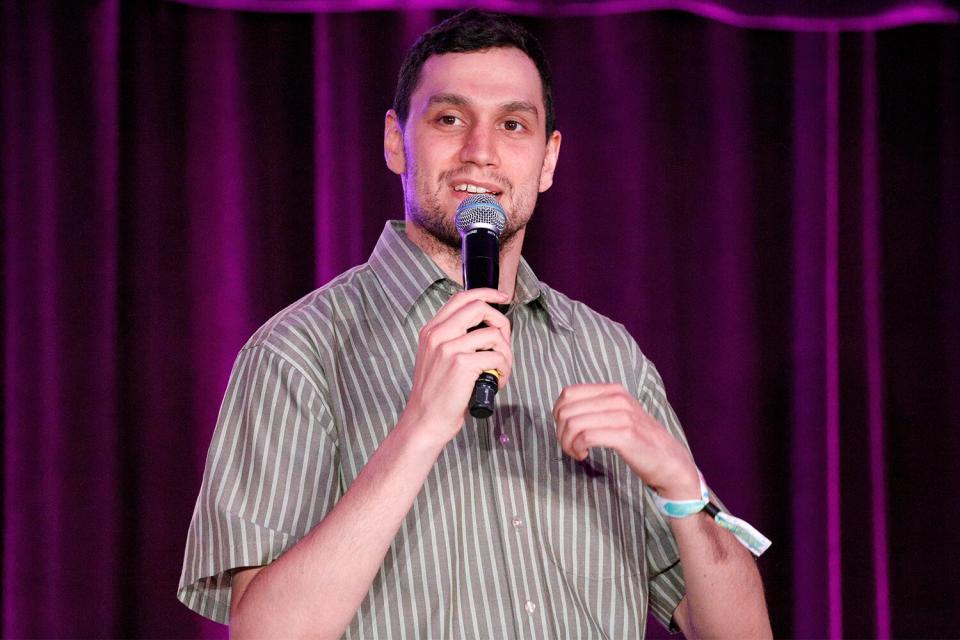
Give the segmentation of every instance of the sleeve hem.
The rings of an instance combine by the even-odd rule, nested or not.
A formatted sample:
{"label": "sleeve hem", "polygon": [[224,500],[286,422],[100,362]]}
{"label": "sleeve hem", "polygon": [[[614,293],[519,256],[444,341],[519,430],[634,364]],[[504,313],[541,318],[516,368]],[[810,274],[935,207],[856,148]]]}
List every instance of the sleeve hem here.
{"label": "sleeve hem", "polygon": [[685,595],[685,584],[679,559],[667,570],[653,577],[649,582],[649,609],[656,619],[672,634],[679,633],[680,629],[674,622],[673,615]]}

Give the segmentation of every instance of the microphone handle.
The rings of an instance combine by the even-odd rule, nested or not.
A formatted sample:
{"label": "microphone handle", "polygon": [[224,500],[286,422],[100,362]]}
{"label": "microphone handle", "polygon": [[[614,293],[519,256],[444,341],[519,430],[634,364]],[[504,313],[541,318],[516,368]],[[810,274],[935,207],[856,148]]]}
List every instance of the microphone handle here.
{"label": "microphone handle", "polygon": [[[489,230],[480,227],[465,234],[462,241],[463,279],[465,289],[487,287],[497,289],[499,282],[499,244],[497,235]],[[476,381],[469,401],[469,414],[476,418],[487,418],[493,413],[494,399],[499,388],[497,376],[489,372],[482,372]],[[471,329],[471,331],[486,325],[481,324]],[[501,305],[495,305],[499,310],[503,310]]]}
{"label": "microphone handle", "polygon": [[492,415],[494,406],[494,401],[498,388],[498,380],[495,374],[486,371],[480,374],[475,384],[470,398],[469,409],[470,415],[476,418],[484,419]]}

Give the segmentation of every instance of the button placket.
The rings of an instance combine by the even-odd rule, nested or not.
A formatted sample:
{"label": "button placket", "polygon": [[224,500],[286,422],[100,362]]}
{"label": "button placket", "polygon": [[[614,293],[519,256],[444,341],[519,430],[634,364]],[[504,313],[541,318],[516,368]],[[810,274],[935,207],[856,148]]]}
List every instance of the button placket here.
{"label": "button placket", "polygon": [[[503,585],[514,604],[513,621],[516,626],[514,630],[515,637],[523,637],[525,625],[523,609],[525,598],[525,589],[516,560],[518,536],[510,535],[515,509],[513,503],[516,498],[511,491],[512,483],[509,479],[512,465],[510,461],[511,439],[506,433],[509,428],[510,421],[505,419],[507,414],[495,412],[489,420],[486,433],[495,443],[490,458],[492,463],[491,474],[491,485],[496,513],[492,515],[502,524],[498,527],[505,555],[506,564]],[[509,391],[505,390],[497,397],[497,402],[506,408],[510,402]]]}

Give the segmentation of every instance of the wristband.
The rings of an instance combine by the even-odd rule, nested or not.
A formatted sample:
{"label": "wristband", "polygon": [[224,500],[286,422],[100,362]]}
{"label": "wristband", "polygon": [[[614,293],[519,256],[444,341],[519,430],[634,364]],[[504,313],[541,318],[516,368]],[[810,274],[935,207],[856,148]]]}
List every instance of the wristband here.
{"label": "wristband", "polygon": [[703,476],[698,470],[701,498],[696,500],[667,500],[654,491],[653,497],[657,508],[663,515],[673,518],[681,518],[705,511],[722,527],[732,533],[740,543],[744,546],[754,555],[758,557],[770,547],[771,541],[756,529],[744,520],[734,517],[720,510],[718,506],[709,499],[709,492]]}

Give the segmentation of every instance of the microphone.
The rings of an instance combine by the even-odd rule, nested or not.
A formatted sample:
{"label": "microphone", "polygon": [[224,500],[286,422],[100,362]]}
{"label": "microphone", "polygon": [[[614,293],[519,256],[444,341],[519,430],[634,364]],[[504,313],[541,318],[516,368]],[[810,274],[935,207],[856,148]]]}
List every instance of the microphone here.
{"label": "microphone", "polygon": [[[464,199],[457,209],[454,222],[462,238],[463,285],[465,289],[484,287],[497,289],[499,282],[499,239],[506,225],[506,214],[497,200],[489,194],[477,194]],[[495,396],[498,390],[498,373],[484,370],[476,381],[469,405],[470,415],[479,418],[487,418],[492,414]],[[470,330],[483,327],[479,325]],[[502,311],[501,305],[495,305]]]}

